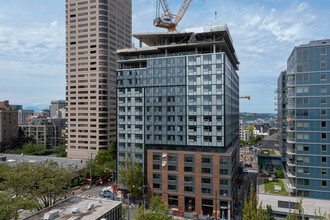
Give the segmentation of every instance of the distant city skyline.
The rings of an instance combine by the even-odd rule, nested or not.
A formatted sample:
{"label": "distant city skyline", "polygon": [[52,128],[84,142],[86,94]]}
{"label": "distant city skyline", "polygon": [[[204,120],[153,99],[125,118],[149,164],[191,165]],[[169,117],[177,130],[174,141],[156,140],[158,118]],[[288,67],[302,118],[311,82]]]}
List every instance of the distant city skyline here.
{"label": "distant city skyline", "polygon": [[[326,39],[330,34],[328,23],[330,2],[326,0],[306,1],[283,1],[263,0],[239,1],[208,0],[204,1],[193,1],[185,16],[179,25],[179,30],[192,27],[219,24],[228,24],[240,62],[240,96],[251,95],[251,101],[241,100],[240,111],[245,112],[274,113],[274,94],[278,73],[286,69],[286,63],[293,47],[314,40]],[[15,1],[2,1],[0,12],[0,70],[0,100],[9,100],[13,104],[21,104],[26,108],[38,110],[48,108],[51,100],[65,99],[65,9],[62,1],[54,0],[44,1],[40,0],[30,1],[17,0]],[[152,26],[152,22],[155,16],[156,4],[154,0],[133,0],[133,33],[140,32],[166,31]],[[169,0],[169,6],[173,14],[177,12],[181,2]],[[215,11],[217,12],[215,21]]]}

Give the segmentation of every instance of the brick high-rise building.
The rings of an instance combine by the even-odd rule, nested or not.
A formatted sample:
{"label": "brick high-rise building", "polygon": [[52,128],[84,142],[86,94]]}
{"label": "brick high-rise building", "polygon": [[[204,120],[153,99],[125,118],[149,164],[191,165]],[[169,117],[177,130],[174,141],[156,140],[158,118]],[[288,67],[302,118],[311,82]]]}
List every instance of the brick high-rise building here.
{"label": "brick high-rise building", "polygon": [[68,157],[79,158],[86,158],[96,154],[99,149],[107,149],[116,137],[116,58],[115,51],[119,48],[131,47],[131,13],[132,4],[130,0],[66,0],[66,79],[67,83],[66,88],[66,94],[68,113],[68,133],[67,146]]}
{"label": "brick high-rise building", "polygon": [[9,101],[5,100],[7,101],[0,102],[0,144],[9,142],[11,138],[17,138],[18,134],[18,110],[14,109],[9,105]]}
{"label": "brick high-rise building", "polygon": [[120,173],[120,163],[124,162],[126,156],[130,156],[135,161],[141,165],[145,174],[149,198],[153,194],[160,194],[169,207],[175,210],[221,217],[223,215],[227,218],[235,209],[238,193],[239,133],[239,78],[236,72],[239,64],[228,28],[224,25],[200,28],[184,32],[166,32],[134,34],[133,36],[149,47],[133,48],[118,50],[119,60],[119,68],[117,72],[117,114],[118,172]]}

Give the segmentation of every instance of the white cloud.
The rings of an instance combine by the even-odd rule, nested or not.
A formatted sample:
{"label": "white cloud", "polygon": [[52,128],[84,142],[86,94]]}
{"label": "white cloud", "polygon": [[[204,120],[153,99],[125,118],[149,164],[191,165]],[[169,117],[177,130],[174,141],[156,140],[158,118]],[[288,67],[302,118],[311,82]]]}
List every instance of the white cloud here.
{"label": "white cloud", "polygon": [[58,22],[56,20],[52,22],[51,21],[51,26],[56,26]]}

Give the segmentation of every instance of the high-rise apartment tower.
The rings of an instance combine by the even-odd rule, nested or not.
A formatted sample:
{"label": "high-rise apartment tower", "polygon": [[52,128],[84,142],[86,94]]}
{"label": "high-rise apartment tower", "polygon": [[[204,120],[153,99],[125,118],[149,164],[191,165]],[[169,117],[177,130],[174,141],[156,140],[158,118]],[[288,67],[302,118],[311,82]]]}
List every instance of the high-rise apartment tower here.
{"label": "high-rise apartment tower", "polygon": [[118,167],[120,173],[120,165],[129,156],[142,165],[145,174],[149,197],[153,194],[160,194],[171,209],[187,212],[217,216],[223,215],[227,218],[233,212],[237,195],[239,151],[239,78],[237,73],[239,62],[236,56],[231,37],[227,26],[223,25],[195,29],[184,32],[167,32],[134,34],[133,36],[149,47],[133,48],[118,50],[119,60],[119,68],[117,72],[117,119]]}
{"label": "high-rise apartment tower", "polygon": [[299,196],[323,199],[330,199],[330,120],[330,40],[324,40],[312,41],[308,44],[301,45],[294,48],[287,62],[286,84],[287,112],[286,146],[287,150],[286,155],[287,173],[290,180],[288,186]]}
{"label": "high-rise apartment tower", "polygon": [[119,48],[131,47],[131,11],[132,5],[131,0],[66,0],[66,98],[68,105],[68,132],[67,147],[68,157],[79,158],[86,158],[95,155],[99,149],[107,149],[116,137],[116,58],[115,51]]}

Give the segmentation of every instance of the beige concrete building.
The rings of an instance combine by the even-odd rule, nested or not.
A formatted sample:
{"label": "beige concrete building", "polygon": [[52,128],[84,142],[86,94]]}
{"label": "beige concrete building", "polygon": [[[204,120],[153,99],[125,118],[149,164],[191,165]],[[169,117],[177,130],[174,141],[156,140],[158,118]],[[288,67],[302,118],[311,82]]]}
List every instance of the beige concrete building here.
{"label": "beige concrete building", "polygon": [[8,100],[0,102],[0,144],[3,143],[10,141],[10,139],[15,138],[18,136],[18,111],[10,106]]}
{"label": "beige concrete building", "polygon": [[115,51],[120,48],[131,47],[131,23],[132,5],[131,0],[66,0],[66,79],[67,83],[66,90],[66,98],[68,105],[68,149],[67,147],[68,157],[77,158],[86,158],[96,154],[99,149],[107,149],[116,137],[116,58]]}

